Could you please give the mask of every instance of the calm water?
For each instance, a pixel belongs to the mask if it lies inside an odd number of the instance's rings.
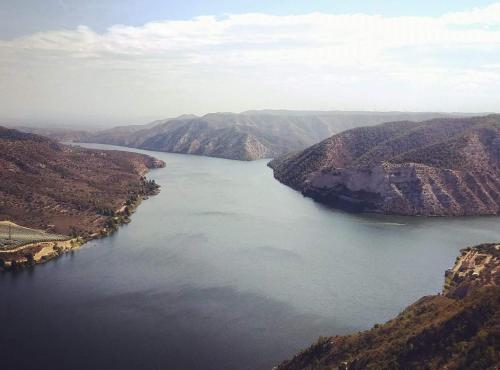
[[[264,161],[246,162],[152,152],[167,163],[167,167],[149,173],[162,187],[161,194],[143,202],[129,224],[109,238],[89,243],[79,251],[30,270],[16,273],[0,273],[0,351],[2,368],[25,369],[268,369],[316,340],[318,336],[345,333],[367,328],[384,321],[421,296],[438,292],[442,286],[444,270],[452,264],[459,249],[475,243],[500,240],[500,218],[436,219],[356,216],[326,209],[274,180]]]

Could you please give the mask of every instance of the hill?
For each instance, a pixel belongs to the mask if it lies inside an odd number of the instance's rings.
[[[334,207],[357,212],[361,211],[405,215],[446,216],[481,215],[495,215],[500,213],[500,115],[490,115],[483,117],[459,118],[440,118],[417,123],[407,121],[387,123],[370,127],[357,128],[340,133],[302,151],[278,158],[269,163],[277,179],[287,185],[320,202]]]
[[[418,121],[445,116],[439,113],[361,112],[312,112],[263,110],[238,113],[213,113],[202,116],[186,115],[162,121],[156,121],[148,125],[123,126],[99,132],[82,138],[89,142],[126,146],[159,151],[201,155],[240,160],[251,160],[274,157],[292,151],[303,149],[328,137],[335,133],[354,127],[377,124],[391,120],[405,119]]]
[[[454,267],[446,272],[446,281],[442,294],[424,297],[408,307],[395,318],[382,325],[375,325],[372,329],[351,335],[322,338],[315,344],[290,360],[279,365],[275,370],[351,370],[420,369],[477,370],[498,369],[500,365],[500,244],[485,244],[479,246],[465,249],[457,259]]]
[[[163,166],[163,162],[148,156],[128,152],[93,150],[63,145],[45,137],[0,127],[0,207],[0,220],[12,221],[20,225],[66,235],[77,235],[86,238],[112,229],[118,221],[117,216],[124,217],[141,198],[158,191],[158,186],[144,177],[148,169]]]

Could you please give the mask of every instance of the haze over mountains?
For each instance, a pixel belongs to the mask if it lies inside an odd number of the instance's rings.
[[[327,112],[272,110],[263,110],[238,113],[211,113],[200,117],[193,115],[184,115],[176,118],[153,122],[146,125],[138,125],[122,126],[96,132],[87,133],[80,131],[40,129],[23,127],[24,130],[57,138],[63,141],[67,140],[109,144],[169,152],[201,155],[240,160],[251,160],[275,157],[292,151],[301,150],[334,134],[354,127],[367,126],[389,121],[406,120],[417,121],[446,116],[452,116],[454,114],[398,112],[351,112],[335,111]]]
[[[490,115],[483,117],[461,118],[440,118],[418,123],[408,121],[387,123],[375,126],[352,129],[333,136],[303,151],[276,159],[269,164],[278,180],[325,204],[352,211],[363,211],[405,215],[446,216],[481,215],[495,215],[500,213],[500,115]]]

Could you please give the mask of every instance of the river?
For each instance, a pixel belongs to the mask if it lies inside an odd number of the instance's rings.
[[[87,243],[82,249],[30,270],[0,273],[0,348],[2,369],[269,369],[323,335],[342,334],[368,328],[389,319],[421,296],[440,292],[445,269],[452,265],[459,249],[477,243],[500,240],[500,219],[496,217],[459,218],[419,218],[354,215],[328,209],[274,180],[265,160],[246,162],[120,148],[150,154],[165,161],[167,167],[151,171],[149,176],[162,186],[161,194],[144,201],[133,215],[131,223],[123,226],[112,236]],[[111,146],[85,144],[89,147],[111,149]]]

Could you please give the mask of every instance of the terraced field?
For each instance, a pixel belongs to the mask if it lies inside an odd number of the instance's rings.
[[[70,238],[63,235],[47,233],[47,232],[40,230],[23,227],[8,221],[0,221],[0,250],[9,250],[33,243],[51,241],[58,241],[67,240]]]

